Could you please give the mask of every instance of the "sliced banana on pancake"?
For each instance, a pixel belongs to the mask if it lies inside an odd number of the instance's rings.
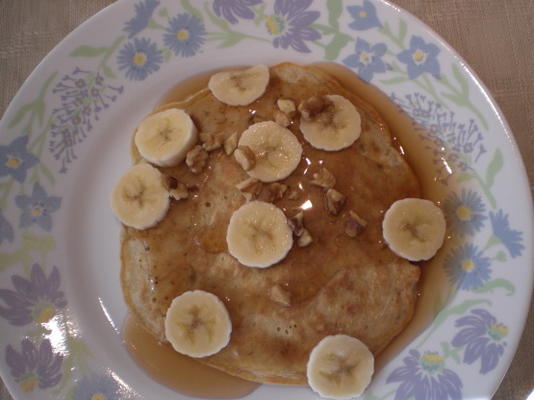
[[[229,343],[232,330],[232,324],[227,310],[223,302],[214,294],[200,290],[185,292],[173,300],[166,314],[164,323],[165,327],[165,336],[175,350],[180,353],[192,357],[204,357],[218,353]]]
[[[282,260],[292,247],[293,241],[292,232],[288,224],[287,219],[282,210],[270,203],[259,201],[251,201],[235,211],[230,219],[226,237],[229,253],[243,265],[251,267],[266,268]]]
[[[197,130],[190,116],[182,110],[178,109],[169,109],[149,116],[143,120],[137,129],[135,136],[135,144],[142,157],[151,163],[160,166],[174,166],[181,162],[185,157],[187,152],[194,146],[197,141]]]
[[[274,182],[288,177],[297,167],[301,159],[302,153],[302,147],[295,135],[289,130],[272,121],[266,121],[257,123],[252,125],[242,133],[238,146],[251,148],[254,158],[254,167],[246,171],[250,176],[264,182]]]
[[[251,103],[263,95],[269,82],[270,75],[268,66],[263,65],[257,65],[247,69],[236,71],[225,71],[216,73],[209,79],[208,87],[214,96],[223,103],[233,106],[243,106]]]
[[[305,139],[314,147],[321,150],[332,151],[340,150],[348,147],[354,143],[360,136],[361,132],[361,116],[352,103],[344,97],[339,95],[327,95],[321,98],[308,99],[313,101],[311,105],[306,102],[298,107],[301,112],[300,129]]]
[[[370,382],[374,371],[374,357],[365,344],[354,337],[339,334],[325,337],[311,351],[307,365],[307,375],[308,383],[312,389],[322,397],[336,399],[347,399],[361,395]]]
[[[112,191],[111,200],[112,210],[119,220],[124,224],[131,227],[142,230],[156,225],[166,214],[170,204],[169,195],[163,181],[163,175],[154,167],[146,163],[142,163],[131,167],[119,180]]]
[[[417,198],[406,198],[394,202],[386,212],[384,218],[382,225],[384,238],[391,250],[398,255],[411,261],[427,260],[434,256],[442,245],[445,237],[446,225],[445,219],[441,209],[431,201]]]

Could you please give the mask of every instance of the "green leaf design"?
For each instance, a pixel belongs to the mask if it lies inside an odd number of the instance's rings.
[[[216,16],[212,13],[210,11],[207,4],[205,4],[205,10],[209,18],[213,24],[214,24],[224,31],[227,32],[231,31],[231,30],[228,24],[225,20],[220,18]]]
[[[398,39],[399,43],[404,43],[405,37],[406,39],[407,29],[407,23],[403,20],[401,19],[399,24],[399,28]]]
[[[503,159],[501,150],[497,149],[494,154],[494,156],[492,160],[488,166],[486,170],[486,174],[485,181],[487,188],[491,188],[494,183],[496,176],[503,167]]]
[[[464,106],[467,104],[463,98],[457,95],[445,92],[441,92],[442,96],[446,98],[456,104],[463,107]]]
[[[494,258],[496,260],[501,262],[505,262],[507,259],[506,253],[502,250],[498,252]]]
[[[315,23],[310,25],[311,28],[321,31],[323,35],[329,35],[333,34],[337,32],[336,29],[333,28],[329,26],[317,23]]]
[[[18,110],[14,117],[10,122],[8,125],[8,128],[12,128],[18,124],[24,117],[28,111],[32,110],[33,106],[34,105],[30,103],[23,106]]]
[[[113,79],[116,79],[117,77],[116,75],[110,67],[106,65],[103,65],[102,68],[102,72],[105,77]]]
[[[386,85],[392,85],[397,84],[408,81],[408,78],[403,76],[396,76],[398,77],[389,78],[391,79],[380,80],[380,82]]]
[[[338,57],[340,52],[352,39],[351,37],[345,34],[336,33],[331,41],[325,48],[325,59],[330,60],[334,60]]]
[[[462,173],[458,173],[454,176],[456,176],[456,181],[459,183],[461,183],[469,180],[473,178],[473,177],[470,173],[466,172],[460,172]]]
[[[39,165],[40,173],[41,171],[46,178],[47,178],[51,185],[54,185],[55,183],[55,179],[49,168],[45,165],[45,164],[41,163]]]
[[[233,32],[229,32],[222,36],[222,40],[223,39],[221,43],[219,43],[218,48],[225,48],[230,47],[234,45],[243,39],[245,37],[240,34]]]
[[[515,286],[509,281],[505,279],[495,279],[485,283],[485,284],[480,287],[472,290],[474,292],[479,294],[482,293],[486,293],[490,292],[491,293],[496,289],[501,288],[507,291],[506,296],[512,296],[515,292]]]
[[[21,248],[10,253],[0,253],[0,271],[10,266],[21,262],[26,266],[31,265],[33,258],[30,253],[34,251],[39,251],[45,254],[54,249],[55,247],[55,241],[52,235],[41,236],[32,234],[26,232],[22,234],[22,244]]]
[[[454,76],[456,80],[459,84],[460,85],[460,89],[465,98],[468,99],[469,95],[469,87],[468,82],[465,78],[461,71],[456,64],[452,64],[452,71]]]
[[[341,15],[343,10],[342,1],[340,0],[327,0],[326,5],[327,3],[327,8],[329,12],[329,18],[328,20],[331,27],[335,28],[336,32],[339,28],[339,26],[338,21]]]
[[[160,17],[165,18],[169,16],[168,11],[169,10],[165,7],[164,7],[159,10],[158,14]]]
[[[185,10],[196,17],[202,21],[203,21],[203,16],[200,10],[199,10],[191,5],[191,3],[187,0],[181,0],[180,2],[182,6],[184,9]]]
[[[106,47],[96,47],[85,45],[83,45],[78,47],[70,53],[71,58],[72,57],[96,57],[107,53],[109,49]]]

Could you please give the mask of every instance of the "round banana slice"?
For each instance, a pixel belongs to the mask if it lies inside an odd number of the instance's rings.
[[[127,171],[119,180],[112,191],[111,200],[112,211],[123,224],[141,230],[154,226],[164,217],[169,207],[170,202],[168,192],[163,182],[163,176],[158,169],[146,163],[142,163],[134,166]]]
[[[250,148],[254,154],[255,162],[253,168],[247,171],[250,176],[264,182],[274,182],[288,177],[297,167],[301,159],[302,153],[302,147],[295,135],[289,130],[272,121],[266,121],[251,125],[248,129],[243,132],[239,141],[239,146],[246,146]]]
[[[273,204],[260,201],[251,201],[235,211],[230,219],[226,237],[229,253],[243,265],[251,267],[266,268],[282,260],[292,247],[293,241],[292,232],[288,224],[287,219],[283,212]]]
[[[382,225],[383,231],[383,236],[389,247],[392,251],[401,257],[413,261],[427,260],[433,257],[442,245],[445,237],[446,223],[442,210],[431,201],[417,198],[406,198],[394,202],[386,212],[384,218]]]
[[[336,399],[347,399],[361,395],[370,382],[374,371],[374,357],[365,344],[356,338],[340,334],[324,337],[311,351],[307,365],[307,378],[309,386],[322,397]]]
[[[323,97],[325,98],[325,103],[320,111],[306,118],[301,114],[300,129],[305,139],[314,147],[321,150],[332,151],[336,151],[341,150],[350,146],[360,137],[361,131],[361,118],[359,113],[351,102],[343,96],[335,95],[328,95]]]
[[[174,166],[181,162],[185,157],[187,152],[194,146],[197,141],[197,130],[190,116],[182,110],[178,109],[169,109],[151,115],[144,119],[137,129],[135,136],[135,144],[142,157],[151,163],[160,166]]]
[[[227,310],[223,302],[214,294],[200,290],[185,292],[173,300],[166,314],[164,323],[166,338],[177,352],[192,357],[204,357],[215,354],[224,348],[229,342],[232,329],[232,324]]]
[[[234,71],[225,71],[213,74],[208,83],[208,87],[214,96],[223,103],[233,106],[243,106],[251,103],[263,95],[269,82],[270,75],[268,66],[263,65],[258,65],[244,70]]]

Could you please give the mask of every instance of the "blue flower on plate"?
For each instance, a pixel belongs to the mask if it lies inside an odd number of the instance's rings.
[[[401,382],[395,393],[394,400],[403,400],[407,399],[422,400],[454,400],[462,398],[462,382],[456,373],[449,369],[445,368],[445,362],[443,357],[437,352],[425,352],[421,355],[419,351],[413,349],[409,351],[409,355],[403,359],[404,365],[397,368],[387,378],[386,383]]]
[[[444,209],[450,227],[455,231],[464,234],[472,235],[479,231],[482,228],[487,217],[485,214],[486,208],[480,196],[475,191],[462,189],[460,196],[453,192],[446,199],[444,203]]]
[[[368,82],[371,81],[375,73],[384,73],[387,69],[386,65],[382,59],[387,50],[386,44],[380,43],[371,46],[370,43],[362,39],[358,38],[355,47],[355,53],[349,56],[343,60],[343,63],[348,66],[357,70],[360,78]]]
[[[28,339],[23,339],[21,343],[21,351],[19,352],[10,345],[6,346],[5,359],[6,363],[10,369],[11,374],[23,392],[32,392],[37,386],[42,389],[51,388],[58,384],[62,375],[60,371],[63,359],[62,355],[53,351],[50,341],[46,338],[37,346]]]
[[[494,237],[502,243],[507,249],[512,257],[514,258],[521,255],[525,247],[522,243],[523,239],[523,234],[519,231],[511,229],[509,224],[508,215],[501,210],[499,210],[495,213],[490,211],[490,219]]]
[[[304,41],[313,41],[321,38],[321,34],[309,25],[319,18],[320,14],[318,11],[310,11],[306,9],[311,5],[312,0],[276,0],[274,4],[274,14],[269,16],[266,21],[266,27],[269,33],[274,36],[273,43],[275,49],[279,47],[286,49],[290,47],[299,52],[308,53],[311,51]]]
[[[133,80],[140,81],[146,79],[147,76],[159,70],[159,66],[163,61],[163,57],[160,50],[159,50],[154,42],[147,38],[134,38],[133,42],[129,42],[121,49],[117,58],[120,70],[126,70],[126,78]]]
[[[74,400],[119,400],[120,396],[120,386],[110,375],[91,375],[83,378],[79,381],[74,393]]]
[[[164,35],[164,44],[171,49],[177,57],[178,56],[189,57],[195,55],[205,41],[204,37],[206,33],[205,26],[199,18],[188,13],[182,13],[171,19]]]
[[[402,51],[397,56],[398,60],[407,65],[407,71],[409,79],[415,79],[424,73],[427,72],[438,78],[440,74],[440,66],[437,57],[440,50],[434,43],[426,43],[422,37],[414,35],[410,40],[410,48]]]
[[[19,221],[19,227],[24,228],[36,224],[46,231],[50,231],[52,227],[52,219],[51,214],[58,210],[61,205],[61,197],[49,196],[42,186],[37,181],[34,185],[32,193],[30,196],[26,195],[17,195],[15,198],[15,203],[22,211]]]
[[[14,232],[12,227],[8,220],[5,218],[1,211],[0,212],[0,245],[5,240],[12,242],[14,238]]]
[[[236,24],[238,21],[237,17],[245,19],[253,19],[255,15],[253,11],[249,8],[255,5],[262,3],[262,0],[214,0],[213,5],[213,9],[216,15],[220,17],[224,17],[226,20],[232,24]]]
[[[455,321],[455,327],[463,328],[456,334],[451,343],[456,347],[465,347],[464,352],[463,362],[467,364],[472,364],[480,359],[480,373],[485,374],[494,369],[497,365],[501,356],[503,355],[506,343],[503,339],[508,335],[508,328],[501,323],[497,323],[496,318],[487,311],[482,309],[471,310],[471,315],[464,316]]]
[[[27,150],[27,145],[29,140],[28,136],[20,136],[16,138],[8,145],[0,145],[0,177],[10,175],[19,183],[23,183],[26,177],[28,169],[32,168],[34,166],[39,162],[38,158]]]
[[[453,251],[445,258],[444,267],[451,283],[462,289],[467,290],[475,289],[481,286],[491,278],[490,259],[483,256],[483,254],[474,244],[464,244]]]
[[[146,28],[152,16],[154,11],[157,7],[159,5],[159,1],[155,0],[145,0],[135,4],[135,16],[131,19],[126,22],[123,30],[127,33],[129,38],[131,38]]]
[[[34,264],[31,270],[30,279],[26,279],[18,275],[12,275],[11,280],[15,290],[4,289],[0,289],[0,299],[5,303],[7,307],[0,306],[0,316],[8,320],[12,325],[19,326],[23,326],[33,321],[37,323],[44,323],[49,321],[56,313],[56,311],[65,307],[67,303],[63,292],[59,290],[60,286],[60,275],[58,269],[54,266],[48,278],[39,264]]]
[[[382,25],[379,20],[377,16],[376,8],[370,0],[364,0],[362,6],[348,6],[347,9],[350,14],[353,18],[353,22],[349,23],[349,27],[356,30],[367,30],[376,27],[381,27]]]

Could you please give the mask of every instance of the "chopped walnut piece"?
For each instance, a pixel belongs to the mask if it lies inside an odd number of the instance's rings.
[[[350,217],[345,224],[345,233],[350,237],[355,237],[363,231],[367,225],[367,221],[362,218],[355,212],[352,209],[349,213]]]
[[[336,190],[331,188],[326,192],[325,199],[325,203],[327,211],[331,214],[335,216],[339,214],[344,205],[346,200],[346,196],[345,196]]]
[[[288,115],[278,110],[275,110],[274,113],[274,121],[279,125],[283,127],[286,127],[290,125],[290,119]]]
[[[234,152],[234,156],[236,160],[245,171],[248,171],[255,167],[256,158],[254,153],[249,146],[238,146]]]
[[[238,134],[239,133],[235,132],[224,141],[224,150],[226,155],[231,155],[237,147],[238,139]]]
[[[268,199],[264,201],[272,202],[273,201],[282,199],[288,188],[287,185],[276,182],[275,182],[266,186],[266,190],[267,194]]]
[[[299,196],[298,190],[294,188],[290,188],[289,191],[287,198],[290,200],[297,200]]]
[[[261,182],[254,178],[247,178],[247,179],[237,184],[236,188],[241,191],[241,192],[248,202],[249,201],[258,198],[261,192],[262,192],[263,186]]]
[[[279,285],[274,285],[271,289],[269,295],[270,299],[285,306],[289,306],[291,304],[290,299],[290,293]]]
[[[323,167],[319,172],[313,174],[313,180],[310,181],[311,184],[314,185],[327,189],[333,188],[335,186],[336,180],[333,174],[327,169]]]
[[[301,116],[304,120],[308,120],[312,119],[322,112],[333,103],[323,96],[319,97],[320,96],[313,96],[300,103],[298,109],[301,114]]]
[[[296,107],[294,101],[293,101],[289,99],[283,99],[281,98],[277,100],[277,105],[280,111],[289,116],[292,116],[296,111]]]
[[[182,182],[177,182],[177,186],[169,191],[170,196],[176,200],[178,201],[184,199],[188,198],[189,194],[188,190],[185,184],[181,183]]]
[[[303,233],[304,229],[303,222],[303,211],[299,211],[297,214],[288,220],[288,223],[293,232],[295,236],[300,237]]]
[[[189,168],[194,174],[199,174],[204,168],[206,164],[208,159],[208,152],[199,145],[197,145],[187,153],[186,158],[186,164]]]
[[[313,242],[313,239],[310,233],[307,229],[303,229],[303,231],[297,242],[297,245],[300,247],[305,247],[309,245]]]
[[[200,140],[203,141],[202,146],[205,150],[209,152],[218,149],[222,146],[222,139],[220,135],[217,135],[213,133],[214,132],[210,133],[201,132],[199,136],[200,136]]]

